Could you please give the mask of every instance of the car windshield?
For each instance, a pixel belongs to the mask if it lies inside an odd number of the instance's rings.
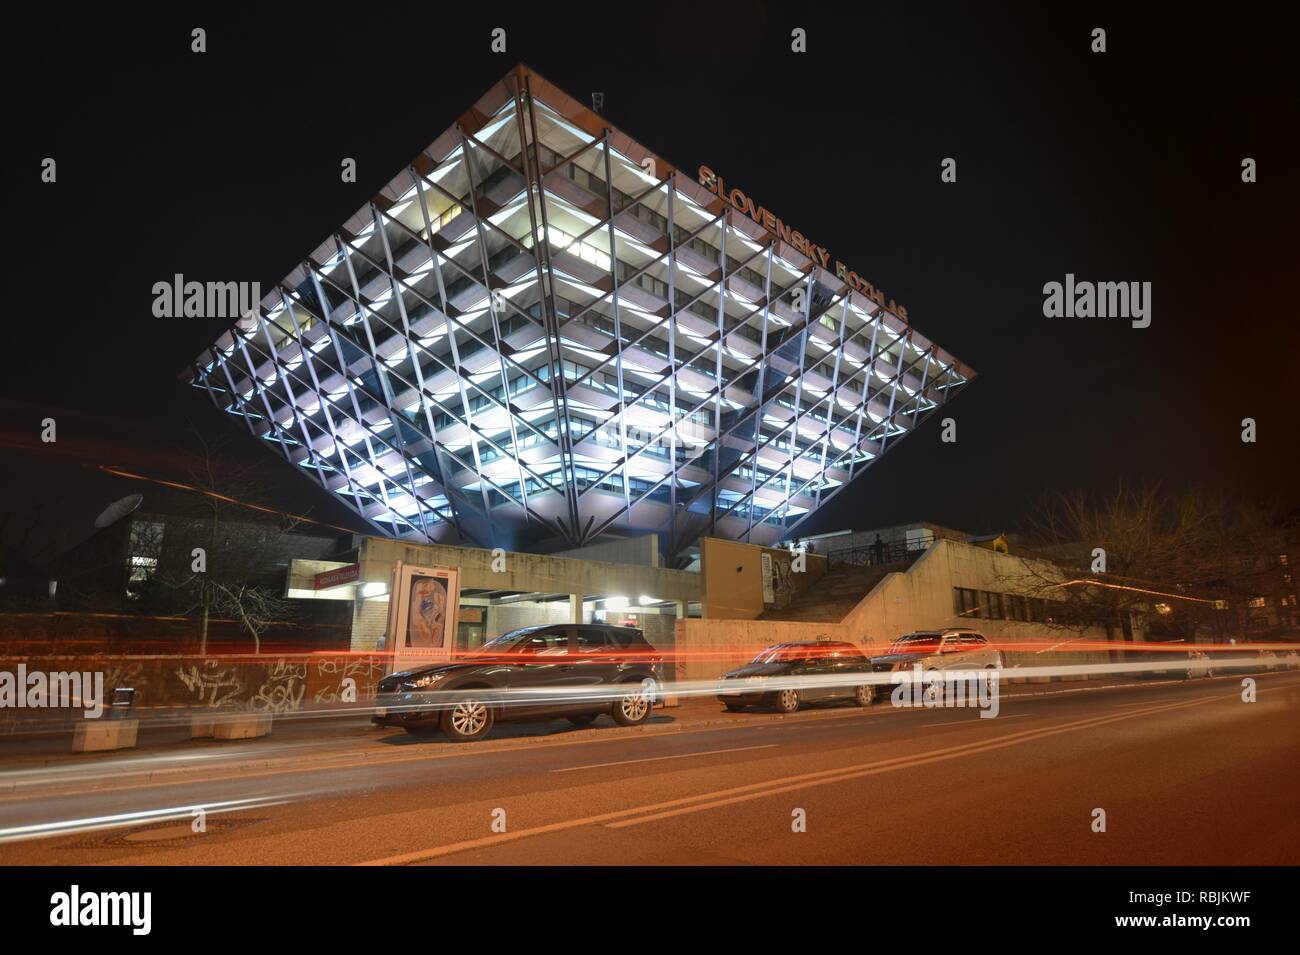
[[[766,664],[779,662],[808,661],[824,656],[828,651],[796,646],[776,646],[767,648],[759,653],[752,662],[756,664]]]
[[[933,646],[939,643],[939,635],[931,633],[916,633],[905,635],[899,638],[889,647],[892,652],[905,652],[920,649],[924,646]]]
[[[494,638],[475,650],[474,653],[504,653],[513,648],[515,644],[528,634],[542,627],[529,627],[508,632]]]

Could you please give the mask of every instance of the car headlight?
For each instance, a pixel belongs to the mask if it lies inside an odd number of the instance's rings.
[[[408,682],[407,685],[413,689],[426,689],[434,685],[448,676],[447,672],[437,672],[424,675]]]

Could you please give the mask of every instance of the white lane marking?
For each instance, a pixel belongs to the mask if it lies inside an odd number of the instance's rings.
[[[823,785],[840,783],[865,777],[983,753],[1080,729],[1094,727],[1160,712],[1183,708],[1192,704],[1180,703],[1137,711],[1008,734],[978,743],[946,748],[905,758],[890,759],[840,769],[837,775],[810,774],[818,778],[792,777],[788,780],[773,780],[774,788],[744,792],[755,787],[741,787],[731,792],[738,794],[714,793],[724,797],[667,810],[604,823],[607,828],[624,828]]]
[[[1111,706],[1119,707],[1130,706],[1138,706],[1150,704],[1150,701],[1131,701],[1129,702],[1112,703]]]
[[[654,761],[689,758],[702,756],[770,748],[776,748],[779,744],[774,744],[761,745],[670,755],[632,759],[570,767],[549,770],[553,773],[560,773]]]
[[[860,764],[752,783],[729,789],[692,795],[671,800],[541,825],[357,863],[361,866],[405,865],[555,832],[598,824],[615,828],[647,822],[673,815],[807,787],[844,781],[849,778],[918,765],[1008,746],[1057,734],[1116,722],[1188,706],[1185,702],[1153,706],[1148,710],[1093,717],[930,751]]]
[[[1027,717],[1034,714],[1016,714],[1009,716],[1001,716],[988,719],[977,717],[935,724],[923,724],[921,728],[926,728],[946,726],[975,723],[984,724],[990,724],[1016,718]]]
[[[1135,702],[1112,703],[1111,705],[1116,707],[1145,705],[1144,703],[1149,705],[1152,701],[1148,700],[1149,701]],[[1205,700],[1214,699],[1214,696],[1198,696],[1196,700]]]
[[[187,806],[179,806],[111,815],[52,821],[31,825],[0,829],[0,843],[20,841],[138,825],[145,823],[185,819],[190,819],[199,808],[211,815],[286,804],[295,798],[289,794],[284,796],[251,798]]]

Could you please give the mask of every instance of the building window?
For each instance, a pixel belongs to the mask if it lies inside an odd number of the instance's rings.
[[[161,553],[164,528],[163,521],[136,520],[131,523],[128,540],[128,572],[127,597],[134,599],[139,598],[144,584],[150,581],[155,575]]]
[[[1027,601],[1025,597],[1017,595],[1006,595],[1005,600],[1006,608],[1009,619],[1017,621],[1028,621],[1029,617],[1028,610]]]
[[[962,588],[954,588],[954,600],[956,616],[966,618],[980,618],[980,608],[977,590]]]
[[[990,592],[982,592],[984,616],[988,619],[1004,619],[1005,615],[1003,606],[1002,595],[998,593]]]

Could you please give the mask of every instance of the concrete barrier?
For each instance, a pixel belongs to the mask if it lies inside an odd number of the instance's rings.
[[[210,738],[214,737],[214,732],[216,717],[212,715],[192,716],[191,725],[191,739]]]
[[[212,736],[216,740],[235,740],[257,738],[271,734],[272,716],[268,713],[244,712],[215,717]]]
[[[138,719],[106,719],[84,720],[78,722],[74,733],[73,752],[91,752],[135,748],[138,731]]]

